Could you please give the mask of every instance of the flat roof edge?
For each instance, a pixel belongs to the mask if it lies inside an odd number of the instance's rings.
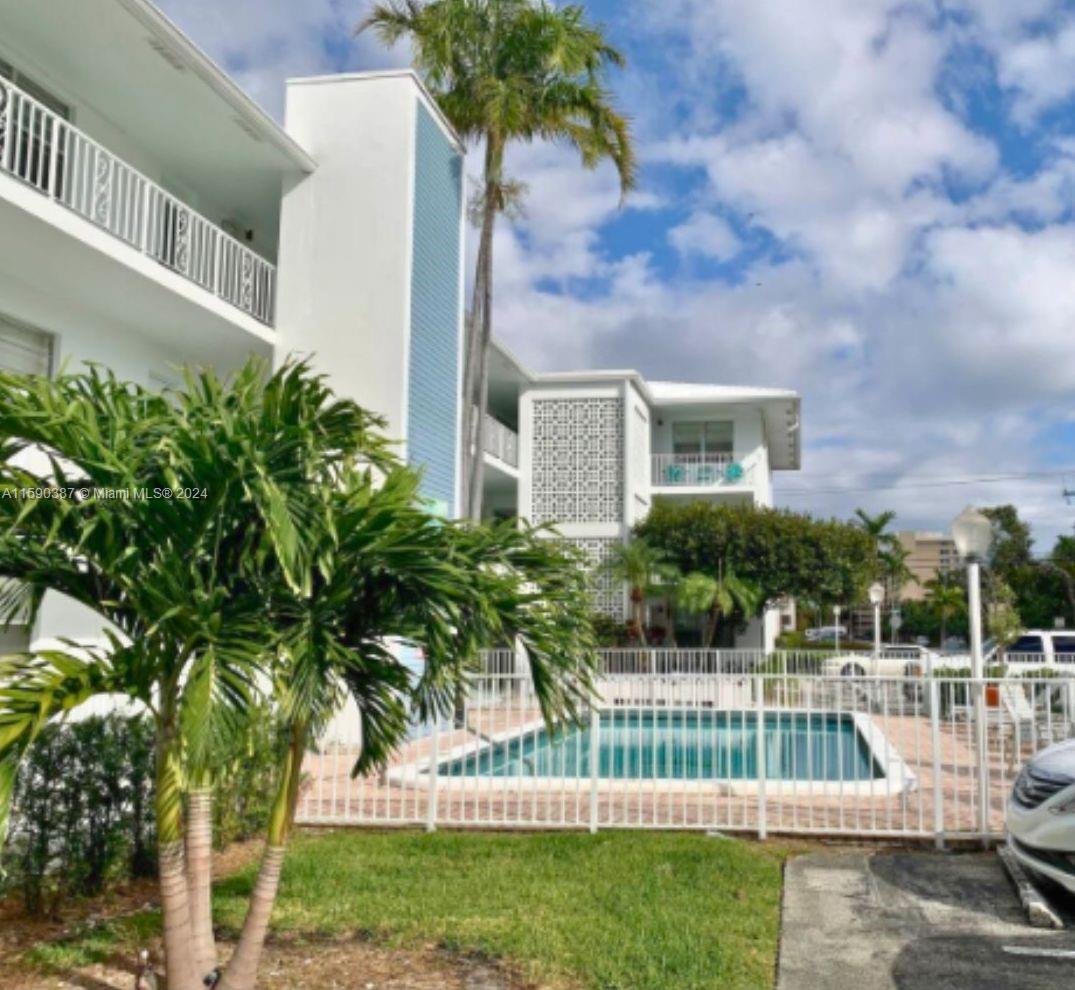
[[[292,77],[286,80],[286,86],[313,85],[347,82],[358,82],[377,79],[408,78],[415,83],[426,106],[460,154],[465,154],[465,146],[458,133],[444,114],[421,77],[413,68],[403,67],[395,69],[373,70]]]

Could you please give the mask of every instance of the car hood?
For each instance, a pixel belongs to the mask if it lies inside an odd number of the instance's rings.
[[[1027,764],[1037,771],[1042,771],[1053,776],[1066,776],[1075,781],[1075,739],[1070,739],[1049,746],[1033,756]]]

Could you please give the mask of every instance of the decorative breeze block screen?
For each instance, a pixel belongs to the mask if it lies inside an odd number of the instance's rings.
[[[590,568],[591,588],[594,609],[618,619],[624,619],[624,585],[602,567],[610,558],[616,544],[621,541],[613,538],[575,538],[564,541],[582,550],[588,559]]]
[[[532,448],[532,520],[537,523],[621,522],[624,511],[624,474],[623,453],[624,439],[623,404],[618,398],[580,398],[576,399],[535,399],[533,403]]]

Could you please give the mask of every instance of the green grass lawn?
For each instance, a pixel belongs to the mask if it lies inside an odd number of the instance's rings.
[[[646,833],[564,834],[499,834],[339,832],[299,839],[289,854],[274,923],[275,931],[338,933],[364,932],[396,944],[432,943],[507,960],[529,978],[602,990],[688,990],[692,988],[767,988],[772,986],[778,931],[782,868],[787,846],[720,840],[699,835]],[[237,928],[251,881],[250,875],[225,881],[219,889],[220,920]]]
[[[772,987],[777,946],[783,861],[795,848],[783,844],[725,840],[694,834],[623,832],[596,834],[487,834],[343,831],[299,837],[288,854],[272,930],[289,938],[360,935],[398,946],[431,945],[501,960],[528,979],[548,985],[593,990],[697,990]],[[140,944],[160,925],[156,912],[148,912],[88,930],[30,952],[29,961],[54,971],[84,965]],[[226,932],[238,931],[253,880],[253,869],[217,884],[216,915]]]

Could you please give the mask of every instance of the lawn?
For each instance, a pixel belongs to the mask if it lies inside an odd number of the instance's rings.
[[[499,960],[521,978],[544,986],[598,990],[696,990],[773,987],[783,863],[794,847],[774,842],[762,844],[678,833],[512,834],[343,831],[299,837],[289,853],[272,930],[286,939],[359,936],[378,944],[407,950],[430,946]],[[133,950],[158,923],[156,913],[143,913],[33,950],[28,960],[53,972]],[[217,918],[227,935],[239,930],[254,871],[249,869],[217,884]]]
[[[339,832],[299,839],[288,857],[274,927],[278,931],[339,933],[364,932],[400,945],[431,942],[504,960],[533,980],[605,990],[688,990],[772,987],[777,943],[782,866],[788,847],[669,833],[541,834],[379,833]],[[224,882],[219,889],[220,920],[237,927],[251,882],[248,874]]]

